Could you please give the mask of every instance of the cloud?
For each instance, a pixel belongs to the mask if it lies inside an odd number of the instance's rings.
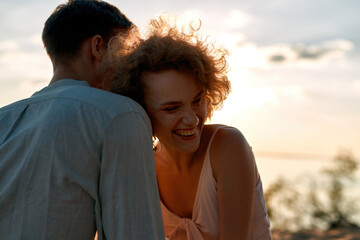
[[[229,72],[228,77],[232,84],[232,91],[225,103],[227,110],[232,111],[229,109],[242,109],[242,111],[248,111],[267,108],[268,109],[280,108],[285,104],[293,106],[301,106],[307,103],[308,99],[307,87],[297,83],[289,83],[287,80],[280,77],[275,74],[271,74],[265,78],[255,72],[244,69]]]
[[[34,46],[38,46],[43,47],[42,38],[41,34],[33,34],[29,36],[28,39],[29,43],[33,45]]]
[[[11,51],[15,50],[19,48],[19,46],[17,42],[12,40],[2,40],[4,41],[0,41],[0,53],[6,51]]]
[[[242,33],[238,32],[234,32],[232,33],[222,34],[218,39],[223,40],[224,46],[231,52],[228,60],[230,68],[235,69],[253,68],[260,69],[289,68],[309,68],[309,69],[329,67],[333,63],[345,65],[350,65],[346,55],[354,49],[354,44],[348,40],[342,39],[337,39],[329,41],[325,41],[315,45],[295,44],[297,45],[287,44],[276,44],[265,46],[260,46],[254,42],[248,41]]]
[[[25,35],[18,39],[7,39],[0,41],[0,75],[1,76],[0,82],[19,81],[22,79],[48,79],[52,72],[51,62],[47,56],[42,43],[40,34],[31,34],[29,35]]]
[[[269,60],[272,62],[283,62],[287,59],[286,58],[284,55],[278,54],[279,55],[274,55],[270,56]]]
[[[17,48],[18,45],[12,43],[10,44],[1,44],[0,46],[6,46],[6,50],[2,52],[0,50],[0,76],[2,76],[0,79],[0,107],[29,96],[38,90],[47,85],[51,78],[52,72],[51,63],[44,51],[24,51]]]
[[[285,61],[284,59],[289,57],[294,58],[294,52],[286,45],[275,45],[263,47],[258,46],[256,43],[247,41],[240,42],[234,47],[230,48],[230,55],[228,59],[230,69],[256,68],[265,69],[272,67],[268,60],[269,57],[273,57],[275,60],[280,61],[280,60]]]
[[[228,18],[225,20],[224,25],[229,28],[234,29],[240,28],[246,25],[252,21],[253,17],[247,13],[244,12],[239,10],[234,10],[230,11]]]
[[[0,54],[11,53],[11,52],[30,51],[44,51],[42,41],[41,34],[36,33],[38,34],[30,34],[26,35],[16,38],[15,37],[10,39],[10,38],[2,40],[0,40]]]
[[[194,9],[190,10],[187,10],[180,15],[179,18],[182,22],[180,23],[185,24],[191,22],[191,21],[201,19],[203,14],[202,11]]]
[[[245,35],[240,32],[234,32],[232,33],[225,33],[220,35],[216,37],[216,42],[217,42],[221,45],[226,47],[228,50],[232,50],[238,48],[241,44],[245,42]]]
[[[282,49],[273,48],[269,53],[268,61],[274,63],[294,62],[303,61],[320,61],[318,60],[326,61],[330,61],[334,59],[338,59],[344,57],[345,54],[350,51],[354,48],[354,44],[348,40],[340,39],[335,40],[323,42],[317,45],[310,45],[300,44],[293,46],[289,45],[287,46],[283,46]],[[287,48],[285,53],[284,48]]]
[[[28,91],[30,94],[44,87],[48,84],[50,80],[48,79],[26,79],[28,80],[24,80],[20,81],[18,87],[21,89],[19,90]]]
[[[30,52],[18,50],[8,51],[0,54],[0,74],[2,77],[0,82],[5,82],[11,80],[18,79],[47,79],[51,76],[52,70],[51,63],[44,51],[34,52]]]
[[[353,84],[355,90],[359,92],[357,93],[360,93],[360,79],[356,80],[355,80]]]

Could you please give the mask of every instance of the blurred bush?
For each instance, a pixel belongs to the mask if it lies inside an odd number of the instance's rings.
[[[359,213],[359,196],[355,197],[360,193],[359,188],[356,193],[354,186],[359,179],[356,178],[356,173],[359,164],[351,153],[347,151],[342,151],[334,158],[332,167],[321,170],[318,174],[303,176],[296,181],[292,181],[282,178],[280,178],[269,186],[265,192],[266,205],[271,223],[273,229],[286,229],[296,231],[306,229],[317,229],[326,230],[338,228],[359,228],[360,220]]]

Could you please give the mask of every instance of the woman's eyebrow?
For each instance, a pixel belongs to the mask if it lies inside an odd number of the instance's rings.
[[[202,90],[192,99],[195,99],[200,97],[204,94],[204,90]]]
[[[168,102],[163,103],[159,106],[173,105],[181,104],[181,102],[174,101],[170,101]]]
[[[160,106],[173,105],[181,104],[181,102],[179,101],[171,101],[167,102],[160,104]],[[195,96],[193,99],[196,99],[200,97],[204,94],[204,90],[199,90],[201,91],[197,94]]]

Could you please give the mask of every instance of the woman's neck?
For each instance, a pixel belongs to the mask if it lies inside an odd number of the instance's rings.
[[[167,167],[180,173],[185,173],[189,171],[190,170],[194,163],[194,159],[196,158],[197,152],[188,153],[180,151],[177,150],[167,146],[166,145],[159,142],[158,144],[158,148],[155,152],[155,157],[159,164],[161,164]]]

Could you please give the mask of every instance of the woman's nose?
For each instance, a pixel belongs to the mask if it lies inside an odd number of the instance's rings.
[[[199,119],[195,112],[191,107],[190,109],[186,109],[184,112],[183,119],[183,123],[189,126],[194,127],[198,125],[199,121]]]

